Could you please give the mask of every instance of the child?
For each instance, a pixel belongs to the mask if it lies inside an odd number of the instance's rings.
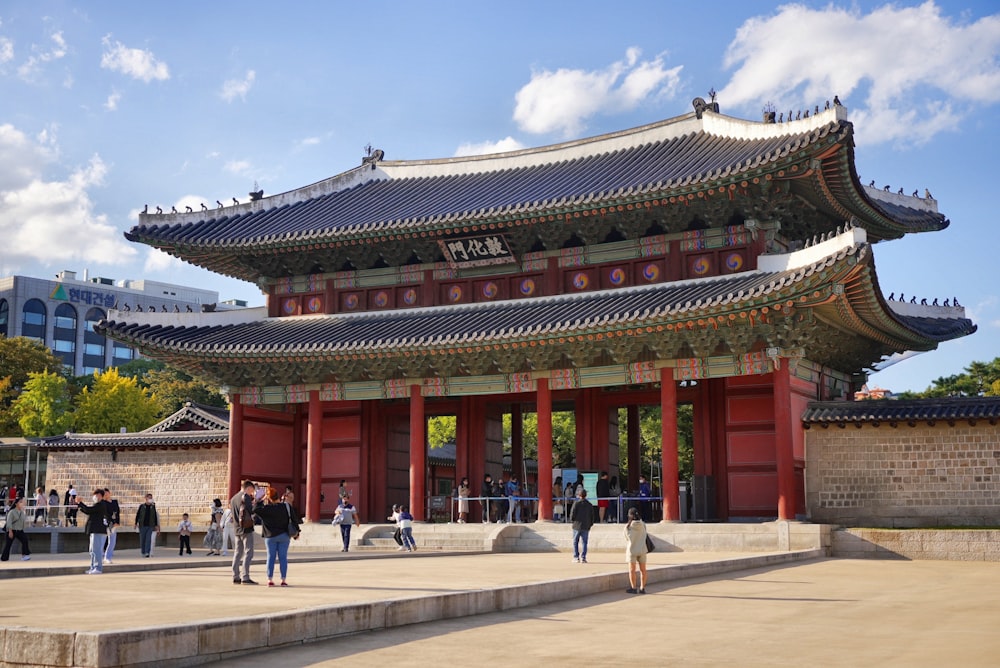
[[[406,547],[407,552],[411,552],[416,551],[416,546],[412,534],[412,527],[413,517],[408,511],[408,506],[402,505],[400,511],[398,521],[401,532],[404,547]]]
[[[182,516],[182,520],[178,526],[179,539],[180,543],[179,548],[179,556],[184,554],[185,548],[188,555],[192,554],[190,543],[190,537],[192,532],[193,526],[189,519],[189,515],[185,512]]]
[[[397,551],[404,551],[405,549],[401,535],[401,530],[399,526],[400,504],[394,504],[392,508],[392,514],[386,518],[391,521],[396,525],[392,538],[398,545]]]

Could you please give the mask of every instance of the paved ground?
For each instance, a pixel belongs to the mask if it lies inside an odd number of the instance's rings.
[[[480,664],[484,662],[516,666],[663,665],[708,666],[1000,665],[1000,604],[995,589],[1000,580],[1000,564],[983,562],[897,561],[827,559],[703,579],[653,585],[645,597],[611,593],[489,615],[402,627],[241,657],[218,666],[304,668],[308,666]],[[183,557],[161,549],[153,559],[142,559],[133,551],[124,551],[103,576],[85,576],[86,555],[38,555],[30,562],[11,561],[0,566],[0,589],[4,600],[25,601],[23,606],[3,606],[0,625],[86,630],[131,628],[274,612],[347,602],[407,598],[415,595],[623,571],[620,554],[596,553],[588,565],[572,565],[566,553],[445,555],[431,552],[400,553],[300,554],[298,558],[324,560],[292,563],[288,589],[232,585],[227,562],[221,558]],[[653,566],[733,557],[725,553],[653,553]],[[3,577],[43,567],[52,575],[31,577]],[[263,582],[263,564],[258,560],[251,574]],[[131,569],[182,565],[189,567],[140,571]],[[59,614],[39,616],[38,610],[59,610]]]
[[[995,666],[1000,665],[1000,604],[995,589],[1000,580],[1000,564],[930,561],[921,562],[826,559],[793,566],[739,572],[735,575],[653,586],[647,595],[602,594],[560,603],[464,619],[428,623],[257,654],[212,665],[225,668],[405,665],[411,666],[476,665],[557,666]],[[516,564],[522,555],[507,555],[507,563]]]

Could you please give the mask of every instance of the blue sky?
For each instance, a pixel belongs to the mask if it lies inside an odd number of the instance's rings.
[[[863,182],[932,193],[952,225],[944,232],[915,235],[876,246],[875,258],[883,291],[932,298],[959,298],[980,331],[877,373],[871,383],[897,390],[926,388],[933,379],[1000,355],[1000,297],[994,155],[1000,132],[1000,16],[994,2],[850,3],[809,2],[786,5],[738,2],[505,2],[257,2],[169,3],[53,2],[0,4],[0,275],[49,276],[62,269],[120,278],[147,278],[208,287],[227,297],[264,302],[255,285],[212,275],[122,238],[144,205],[180,208],[245,198],[256,181],[266,194],[288,191],[359,165],[366,144],[385,150],[386,159],[417,159],[529,147],[617,130],[687,113],[692,99],[715,87],[723,113],[756,120],[768,101],[779,110],[813,108],[838,94],[855,122],[857,166]]]

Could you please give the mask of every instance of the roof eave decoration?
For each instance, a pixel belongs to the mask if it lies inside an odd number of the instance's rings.
[[[444,375],[475,375],[566,366],[592,366],[601,354],[629,364],[650,353],[661,359],[709,356],[720,344],[739,355],[760,344],[789,348],[812,346],[813,359],[840,369],[848,365],[857,371],[894,352],[932,348],[940,341],[976,331],[960,310],[927,308],[918,316],[897,314],[880,295],[864,230],[853,228],[795,253],[759,257],[757,271],[720,277],[516,301],[432,307],[404,311],[266,318],[262,314],[241,324],[210,326],[213,314],[134,314],[135,322],[120,322],[121,313],[112,311],[98,327],[105,335],[137,347],[142,353],[210,376],[231,387]],[[814,333],[826,327],[835,333],[835,341],[816,342]],[[869,341],[852,353],[853,341]]]
[[[811,402],[802,416],[803,425],[807,428],[816,425],[826,428],[830,426],[844,427],[848,425],[862,426],[866,424],[877,427],[883,424],[892,427],[906,425],[912,427],[922,424],[934,425],[939,422],[953,426],[961,422],[974,426],[981,421],[995,426],[1000,419],[1000,397],[941,397],[924,399],[891,399],[827,402]]]

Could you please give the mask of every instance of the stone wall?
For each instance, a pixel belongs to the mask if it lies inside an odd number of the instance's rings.
[[[49,451],[47,463],[46,490],[55,488],[62,498],[69,484],[74,483],[77,490],[88,503],[93,489],[108,487],[123,507],[123,523],[129,526],[134,518],[134,510],[148,492],[152,493],[161,517],[163,531],[174,530],[182,512],[189,512],[193,523],[197,526],[208,524],[209,506],[215,497],[227,502],[227,448],[216,448],[119,451],[114,461],[110,451]]]
[[[831,556],[849,558],[921,559],[966,561],[1000,561],[1000,530],[990,529],[946,529],[942,530],[926,529],[884,529],[846,528],[832,531]]]
[[[857,527],[889,527],[1000,526],[1000,427],[983,420],[971,426],[968,421],[956,422],[953,427],[941,420],[933,425],[920,421],[911,427],[903,422],[894,427],[885,423],[822,427],[814,425],[806,431],[806,490],[807,510],[811,521]]]

